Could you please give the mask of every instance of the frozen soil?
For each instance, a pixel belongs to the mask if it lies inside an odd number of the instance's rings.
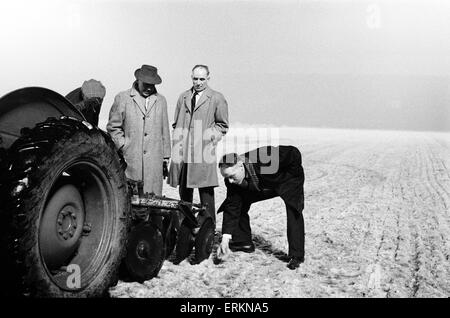
[[[250,215],[256,251],[251,254],[233,252],[228,259],[216,265],[214,251],[209,259],[198,265],[191,265],[187,260],[178,265],[166,260],[157,277],[141,284],[120,282],[110,290],[111,297],[353,297],[450,297],[450,134],[382,131],[357,131],[293,128],[284,130],[280,144],[294,144],[302,151],[305,174],[305,208],[306,248],[305,263],[293,271],[286,268],[286,255],[287,249],[285,208],[282,200],[277,198],[252,205]],[[223,181],[216,191],[216,208],[220,205],[226,195]],[[165,186],[164,195],[178,199],[178,190]],[[216,248],[219,241],[222,216],[218,214]]]

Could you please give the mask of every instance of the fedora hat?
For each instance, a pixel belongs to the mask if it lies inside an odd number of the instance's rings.
[[[160,77],[157,73],[157,68],[153,66],[149,65],[142,65],[142,67],[141,68],[136,70],[134,74],[136,78],[137,79],[149,84],[160,84],[162,81]]]

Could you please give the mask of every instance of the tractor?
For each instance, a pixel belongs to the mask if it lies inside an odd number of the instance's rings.
[[[38,87],[28,87],[11,92],[0,99],[0,281],[3,292],[11,296],[42,297],[107,297],[109,288],[117,283],[121,274],[134,281],[142,282],[157,276],[165,260],[170,259],[175,265],[187,258],[193,263],[199,263],[208,258],[212,251],[215,229],[215,225],[204,206],[142,192],[142,183],[126,179],[125,172],[126,163],[107,133],[86,121],[82,113],[63,96],[49,89]]]

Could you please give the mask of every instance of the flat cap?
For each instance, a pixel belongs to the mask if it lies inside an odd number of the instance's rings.
[[[91,80],[85,81],[82,85],[81,90],[83,95],[85,99],[96,97],[103,99],[106,93],[106,92],[105,88],[101,82],[93,79],[89,79]]]

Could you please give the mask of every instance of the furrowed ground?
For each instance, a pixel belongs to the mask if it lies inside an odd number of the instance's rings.
[[[187,260],[178,265],[166,261],[157,277],[142,284],[121,282],[110,290],[111,297],[450,297],[450,134],[418,132],[330,130],[324,129],[290,128],[282,130],[280,144],[294,144],[302,151],[305,174],[305,197],[306,261],[299,269],[292,271],[286,268],[286,254],[287,250],[285,209],[283,201],[278,198],[254,204],[250,210],[253,238],[257,248],[254,254],[234,253],[218,266],[213,263],[214,254],[207,260],[198,265],[190,265]],[[225,198],[225,189],[222,181],[216,191],[216,208]],[[178,198],[177,190],[165,185],[164,194],[169,197]],[[220,234],[222,217],[219,213],[217,228]]]

